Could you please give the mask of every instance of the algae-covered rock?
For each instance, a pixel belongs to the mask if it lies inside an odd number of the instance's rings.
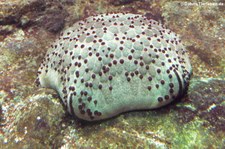
[[[122,5],[131,3],[136,0],[115,0],[117,1],[113,0],[108,0],[110,4],[117,5]]]
[[[13,123],[14,124],[10,131],[6,133],[6,136],[10,141],[4,145],[6,145],[6,147],[15,147],[15,144],[17,147],[26,148],[30,148],[34,146],[40,148],[53,145],[58,146],[62,145],[61,140],[63,136],[59,135],[62,129],[61,122],[64,115],[63,106],[62,108],[61,104],[55,101],[52,101],[52,97],[49,95],[42,94],[30,97],[29,96],[28,102],[23,103],[23,106],[19,108],[21,109],[15,113],[16,118]]]
[[[197,75],[200,77],[206,77],[208,76],[213,77],[218,76],[223,74],[224,66],[222,66],[225,62],[225,53],[224,46],[225,38],[224,16],[224,11],[218,8],[223,7],[224,9],[225,4],[218,0],[213,2],[211,1],[205,1],[201,3],[196,2],[178,1],[174,1],[165,3],[164,7],[162,7],[163,12],[162,15],[166,21],[167,26],[171,27],[175,31],[181,35],[181,39],[185,39],[185,44],[192,55],[193,52],[192,62],[194,60],[193,67]]]
[[[225,132],[225,128],[224,123],[225,125],[225,89],[224,91],[225,85],[225,80],[217,79],[212,79],[208,78],[210,79],[200,80],[194,80],[192,81],[194,85],[190,90],[189,95],[189,100],[191,104],[195,107],[197,113],[196,113],[200,118],[205,120],[204,125],[208,127],[213,131],[221,132],[221,133]]]
[[[0,25],[15,24],[19,27],[27,27],[32,25],[36,25],[37,26],[42,27],[51,32],[57,32],[63,28],[67,14],[66,10],[62,7],[62,5],[59,1],[41,0],[31,0],[33,1],[25,0],[10,0],[8,1],[4,1],[0,3]],[[8,30],[3,30],[5,34],[9,32]],[[1,30],[1,25],[0,28]]]
[[[216,0],[210,6],[210,0],[203,1],[204,5],[196,5],[192,2],[188,2],[184,0],[175,1],[123,0],[118,1],[102,0],[88,0],[90,1],[79,0],[0,0],[0,99],[2,102],[2,107],[0,131],[0,148],[96,148],[172,148],[176,149],[185,148],[200,148],[221,149],[225,148],[224,113],[224,103],[225,99],[224,86],[225,66],[224,59],[225,55],[224,42],[224,11],[225,5],[222,0]],[[123,12],[125,11],[142,14],[149,18],[164,23],[166,27],[179,34],[183,43],[187,48],[193,68],[193,77],[190,83],[188,94],[182,98],[167,106],[156,110],[140,111],[125,113],[112,119],[95,123],[81,123],[68,115],[64,115],[65,111],[59,102],[60,98],[53,92],[43,89],[38,91],[34,84],[35,74],[51,43],[58,37],[58,32],[65,26],[66,27],[85,17],[101,13],[114,12]]]
[[[3,99],[0,94],[0,124],[2,120],[2,105]]]

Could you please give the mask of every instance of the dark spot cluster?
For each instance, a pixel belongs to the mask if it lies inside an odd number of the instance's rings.
[[[97,105],[97,100],[93,100],[92,97],[93,96],[88,96],[88,94],[85,90],[84,93],[82,90],[80,94],[82,96],[78,98],[78,107],[80,114],[84,115],[86,114],[90,119],[94,119],[96,115],[97,116],[101,116],[103,114],[97,110],[90,109],[87,105],[91,103],[92,101],[94,105]]]
[[[97,104],[97,100],[93,99],[91,95],[86,91],[81,91],[77,94],[76,92],[72,92],[70,95],[70,97],[73,97],[68,100],[70,100],[69,103],[70,109],[72,114],[76,114],[77,113],[73,111],[78,111],[80,115],[85,115],[91,119],[91,120],[95,118],[96,116],[98,117],[102,115],[103,114],[99,111],[95,109],[96,110],[90,109],[88,105],[90,104],[94,104],[96,108]],[[78,110],[73,109],[77,107],[74,107],[73,107],[72,103],[75,102],[74,99],[77,99],[77,102],[78,104],[77,108]],[[69,87],[70,90],[73,90],[73,87]]]

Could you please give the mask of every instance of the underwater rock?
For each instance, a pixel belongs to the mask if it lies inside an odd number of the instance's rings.
[[[63,108],[60,104],[60,103],[52,101],[51,99],[54,99],[49,95],[44,94],[40,94],[29,98],[30,102],[26,102],[24,108],[17,112],[17,118],[15,122],[17,124],[15,130],[17,133],[17,137],[15,138],[21,138],[21,140],[19,139],[16,143],[19,148],[26,146],[29,148],[32,146],[43,148],[43,145],[47,146],[48,145],[52,143],[53,144],[57,146],[57,145],[61,143],[61,135],[59,135],[61,130],[62,130],[61,122],[64,112],[63,113]],[[14,143],[13,141],[6,145],[9,146],[14,146],[15,141]],[[9,136],[12,137],[16,137],[14,136]]]
[[[1,26],[0,24],[0,36],[4,36],[9,34],[13,32],[13,27],[9,25]]]
[[[110,3],[117,6],[119,5],[123,5],[131,3],[136,0],[119,0],[115,1],[113,0],[109,0],[109,4]]]
[[[202,119],[205,119],[204,124],[210,128],[212,130],[217,132],[221,131],[225,132],[225,124],[224,126],[225,120],[225,89],[224,91],[225,85],[225,81],[220,79],[216,79],[210,78],[211,79],[197,80],[192,80],[191,84],[192,84],[189,89],[189,100],[191,104],[195,107],[196,111],[195,113]]]
[[[118,14],[104,14],[93,16],[78,22],[66,30],[52,46],[42,63],[38,71],[38,76],[36,83],[42,87],[52,88],[57,91],[68,111],[74,116],[87,121],[92,121],[104,119],[112,117],[124,112],[133,110],[150,109],[161,107],[182,96],[186,91],[192,70],[187,53],[179,38],[176,34],[165,28],[159,23],[142,15],[134,14],[116,13]]]
[[[0,123],[2,120],[2,106],[3,98],[0,98]]]
[[[26,1],[19,0],[15,0],[17,1],[10,1],[10,3],[7,1],[0,3],[0,25],[5,25],[9,25],[16,24],[17,27],[20,27],[24,28],[35,25],[43,28],[51,32],[57,32],[63,28],[65,23],[65,19],[68,14],[66,10],[64,9],[63,4],[58,1],[44,0],[34,0],[30,1],[24,0]],[[0,30],[1,30],[1,26],[0,26]]]

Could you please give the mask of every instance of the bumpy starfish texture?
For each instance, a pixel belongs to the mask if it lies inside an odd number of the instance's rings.
[[[71,27],[64,31],[56,42],[52,46],[42,63],[38,71],[37,84],[43,87],[51,88],[57,91],[69,113],[83,120],[92,121],[104,119],[112,117],[124,112],[133,110],[150,109],[161,107],[182,96],[187,88],[192,70],[187,53],[178,36],[157,22],[138,14],[120,13],[112,14],[103,14],[89,17],[76,23]]]

